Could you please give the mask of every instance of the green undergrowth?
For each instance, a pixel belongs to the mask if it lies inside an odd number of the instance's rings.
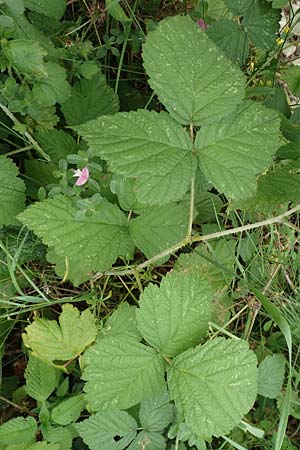
[[[300,129],[297,10],[293,3],[282,0],[224,0],[164,1],[128,0],[84,1],[0,0],[0,362],[0,450],[114,450],[256,449],[295,450],[299,448],[299,402],[300,295],[299,270]],[[295,48],[292,58],[285,50]]]

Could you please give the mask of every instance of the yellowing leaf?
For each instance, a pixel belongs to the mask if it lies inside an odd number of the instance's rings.
[[[59,317],[59,321],[36,318],[32,324],[26,327],[23,336],[24,345],[32,349],[34,355],[40,358],[51,362],[58,361],[66,361],[76,357],[82,353],[96,338],[97,328],[92,313],[87,309],[80,314],[78,309],[69,304],[65,304],[62,308],[62,312]]]

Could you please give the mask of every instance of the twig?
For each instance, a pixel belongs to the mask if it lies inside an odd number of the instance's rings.
[[[42,149],[38,143],[31,135],[28,131],[25,131],[22,133],[31,144],[33,149],[37,151],[46,161],[51,161],[51,159],[49,155]],[[4,105],[0,103],[0,107],[7,116],[11,119],[15,126],[16,125],[20,124],[22,125],[19,121],[9,109]]]
[[[193,236],[189,239],[185,238],[181,241],[177,243],[165,250],[140,264],[121,270],[113,270],[102,272],[97,272],[93,279],[96,280],[105,275],[113,275],[122,276],[136,274],[136,270],[141,270],[147,267],[165,257],[174,253],[187,245],[197,242],[203,242],[247,231],[273,224],[283,223],[284,219],[300,211],[300,204],[280,215],[258,222],[234,228],[200,236],[201,235]]]
[[[31,416],[36,417],[37,415],[37,414],[32,412],[25,408],[13,402],[6,398],[1,395],[0,396],[0,400],[1,400],[6,403],[12,406],[16,409]]]

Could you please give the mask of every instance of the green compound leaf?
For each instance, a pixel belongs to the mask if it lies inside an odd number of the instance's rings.
[[[139,416],[142,427],[148,432],[158,432],[163,433],[164,429],[173,421],[174,417],[174,405],[170,403],[169,393],[166,390],[164,393],[158,396],[152,397],[141,402]]]
[[[280,354],[276,354],[271,356],[268,356],[260,363],[258,371],[258,394],[262,395],[269,398],[274,399],[280,395],[284,379],[285,368],[286,362],[284,355]]]
[[[59,317],[59,321],[43,319],[38,318],[30,325],[25,328],[25,332],[22,336],[25,345],[32,349],[33,353],[40,358],[50,362],[57,361],[64,361],[69,360],[78,356],[96,339],[97,329],[92,313],[87,309],[80,314],[78,309],[69,304],[62,305],[62,312]]]
[[[224,2],[227,6],[230,11],[231,12],[236,16],[240,16],[244,14],[252,5],[254,1],[255,0],[224,0]]]
[[[223,51],[226,56],[234,62],[240,65],[244,63],[247,58],[249,54],[249,47],[247,38],[246,34],[239,25],[231,20],[223,19],[222,20],[216,21],[208,28],[207,33],[213,42]]]
[[[30,354],[29,361],[27,365],[25,373],[26,385],[26,390],[27,394],[36,400],[42,402],[46,400],[51,394],[58,385],[59,378],[58,374],[58,370],[46,362]]]
[[[111,116],[101,117],[95,121],[76,127],[78,131],[93,149],[96,154],[108,161],[111,170],[129,178],[137,178],[135,187],[138,201],[150,205],[161,205],[182,199],[196,170],[196,159],[192,152],[192,144],[187,133],[165,113],[150,112],[145,110],[140,110],[136,112],[122,113]]]
[[[35,440],[35,436],[37,431],[37,425],[36,420],[32,417],[25,418],[19,417],[8,421],[0,426],[0,444],[8,445],[13,444],[22,444],[29,443]]]
[[[52,106],[56,103],[61,103],[65,102],[67,98],[71,95],[71,88],[69,84],[66,80],[66,73],[65,69],[58,64],[53,62],[49,62],[45,64],[47,72],[47,78],[42,79],[35,83],[32,90],[34,100],[39,104],[47,106]]]
[[[16,166],[10,159],[0,155],[0,171],[1,175],[0,186],[0,226],[14,224],[16,221],[16,215],[25,209],[25,184],[21,179],[17,177],[18,173],[18,170]]]
[[[255,46],[267,51],[273,48],[276,44],[276,40],[279,29],[280,11],[273,9],[271,3],[268,3],[264,0],[255,0],[252,6],[245,13],[242,24],[249,38]]]
[[[226,340],[222,338],[217,338],[203,345],[189,350],[175,358],[174,363],[168,374],[168,382],[171,396],[190,429],[204,439],[229,433],[240,421],[244,414],[248,412],[254,403],[257,393],[257,363],[255,354],[249,350],[246,342],[239,340]]]
[[[180,123],[186,125],[190,123],[197,125],[218,120],[223,116],[229,114],[242,99],[245,93],[245,80],[239,69],[231,64],[209,38],[189,17],[176,16],[162,21],[154,32],[149,33],[143,48],[143,54],[144,66],[150,78],[149,83],[169,112]]]
[[[153,284],[146,287],[140,298],[140,307],[136,312],[138,327],[140,331],[147,342],[158,349],[165,354],[172,357],[186,350],[190,347],[198,344],[207,331],[212,309],[212,292],[209,282],[198,273],[195,271],[188,273],[181,273],[171,272],[164,278],[159,287]]]
[[[86,420],[74,425],[79,434],[91,450],[98,450],[101,446],[101,450],[121,450],[126,448],[136,436],[136,431],[138,426],[135,420],[125,411],[109,411],[104,413],[99,412],[95,415]]]
[[[185,204],[171,204],[164,206],[155,208],[147,211],[136,218],[131,220],[129,224],[129,232],[137,247],[144,253],[147,258],[150,258],[183,239],[187,233],[189,216],[189,205]]]
[[[112,88],[108,86],[105,78],[103,74],[99,73],[91,79],[84,79],[77,82],[75,84],[71,91],[71,95],[67,101],[61,107],[63,113],[69,126],[75,126],[103,115],[113,114],[119,110],[119,101]]]
[[[133,244],[129,235],[128,228],[128,223],[124,214],[114,205],[105,200],[99,204],[98,210],[92,215],[84,217],[76,217],[77,210],[73,205],[72,200],[68,197],[62,195],[58,195],[52,199],[37,203],[30,207],[23,213],[18,216],[19,220],[35,232],[38,236],[42,238],[44,243],[55,248],[55,252],[59,255],[67,257],[71,260],[80,262],[81,267],[81,271],[90,272],[109,269],[120,255],[126,257],[132,250]]]
[[[51,415],[52,420],[56,423],[60,425],[67,425],[78,420],[82,411],[84,410],[86,403],[85,399],[83,394],[80,394],[62,401],[57,405],[53,409]]]
[[[123,335],[119,337],[100,337],[98,342],[84,354],[84,370],[82,378],[87,382],[85,386],[86,397],[89,403],[91,410],[95,411],[109,409],[126,409],[140,402],[145,398],[157,395],[163,391],[165,387],[164,375],[165,367],[162,357],[153,349],[137,342],[135,338]]]
[[[58,20],[62,17],[65,11],[67,5],[65,0],[24,0],[25,7],[37,13],[50,17],[52,17]]]
[[[278,114],[274,111],[254,102],[244,102],[229,116],[223,119],[218,124],[202,127],[196,137],[195,146],[199,152],[199,164],[202,171],[209,181],[222,193],[226,194],[227,197],[235,199],[247,198],[256,192],[256,176],[268,167],[279,146],[280,128],[280,120]]]
[[[9,61],[11,66],[15,68],[19,72],[30,77],[47,77],[47,70],[46,66],[44,62],[44,57],[47,53],[36,40],[18,39],[8,41],[3,47],[4,54]]]

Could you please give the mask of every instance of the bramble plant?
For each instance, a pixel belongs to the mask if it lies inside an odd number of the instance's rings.
[[[298,93],[300,76],[296,68],[278,69],[277,53],[285,45],[294,22],[294,14],[282,30],[277,29],[284,0],[240,0],[175,2],[191,9],[190,15],[173,15],[156,23],[148,19],[158,2],[83,2],[97,47],[89,39],[77,39],[85,23],[65,20],[66,0],[0,0],[1,53],[0,58],[0,123],[5,145],[17,144],[10,152],[0,150],[0,286],[3,297],[0,315],[9,319],[0,330],[3,343],[23,313],[32,312],[29,325],[22,327],[22,351],[28,357],[22,385],[6,388],[12,395],[9,401],[0,393],[0,403],[6,401],[28,417],[7,418],[0,426],[0,450],[67,450],[87,447],[91,450],[172,450],[226,448],[244,449],[243,432],[263,443],[264,432],[274,434],[274,424],[262,419],[270,406],[281,410],[277,434],[261,448],[290,449],[284,439],[289,414],[300,415],[290,400],[297,395],[297,365],[292,372],[292,332],[280,310],[264,296],[280,270],[294,291],[295,283],[285,269],[291,256],[297,273],[298,226],[291,222],[279,236],[270,227],[270,243],[258,234],[239,234],[285,222],[286,218],[300,211],[299,112],[291,113],[283,88],[269,85],[277,70],[282,70],[281,86]],[[140,55],[152,94],[136,108],[124,104],[121,70],[127,45],[132,53]],[[41,262],[50,262],[63,283],[70,282],[72,296],[54,301],[44,273],[40,287],[34,281]],[[113,279],[119,279],[136,306],[128,304],[125,297],[108,308],[105,302],[116,297]],[[267,313],[259,324],[260,344],[248,346],[249,337],[261,304]],[[112,60],[117,62],[114,90],[106,76]],[[135,16],[138,6],[146,15],[147,37]],[[109,18],[103,40],[97,31],[106,14]],[[288,349],[288,378],[283,392],[286,361],[282,351]],[[264,334],[277,325],[271,347]],[[247,299],[238,310],[233,308],[235,298]],[[121,276],[136,280],[132,290]],[[38,263],[35,269],[23,265],[32,259]],[[99,279],[106,279],[102,288],[94,288]],[[242,313],[248,307],[250,312],[244,324]],[[296,314],[293,333],[299,333]],[[151,273],[143,268],[160,267]],[[17,158],[15,154],[24,152],[26,157]],[[59,314],[53,305],[62,304]],[[81,300],[89,307],[77,307]],[[165,264],[180,249],[175,259]]]

